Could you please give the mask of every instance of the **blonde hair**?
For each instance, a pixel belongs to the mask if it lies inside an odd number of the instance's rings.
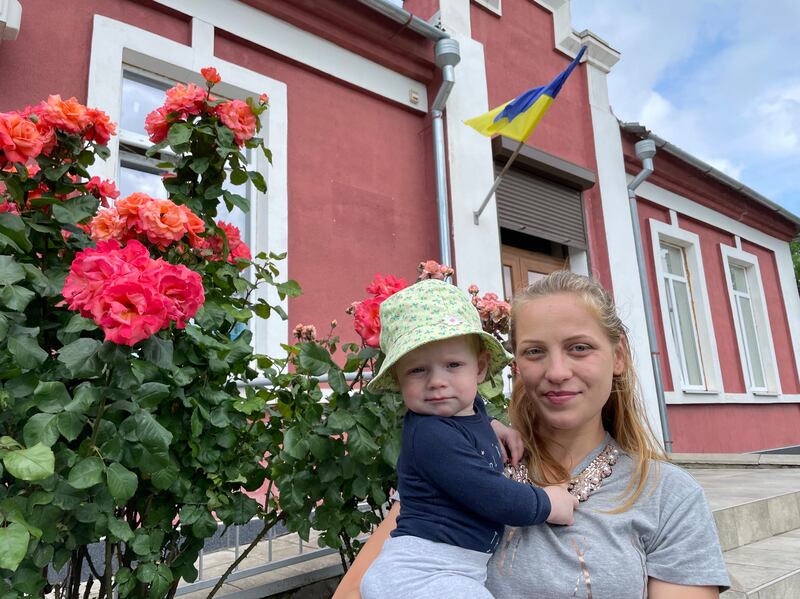
[[[640,396],[630,348],[628,343],[627,328],[618,316],[614,301],[598,282],[592,278],[567,271],[558,271],[543,278],[516,293],[512,301],[510,339],[516,354],[516,324],[521,307],[535,299],[556,294],[573,294],[579,297],[594,315],[612,345],[621,347],[623,370],[620,376],[613,376],[611,393],[601,412],[603,428],[609,432],[621,449],[635,461],[634,473],[622,496],[628,498],[613,512],[621,512],[630,508],[644,490],[652,461],[666,460],[666,456],[657,441],[647,421]],[[509,411],[512,426],[520,432],[525,440],[529,473],[534,483],[541,486],[566,482],[571,478],[570,472],[554,459],[546,447],[546,438],[536,423],[537,417],[535,405],[527,396],[522,382],[519,376],[514,383]]]

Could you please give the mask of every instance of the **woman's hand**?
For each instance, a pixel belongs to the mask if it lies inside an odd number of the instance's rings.
[[[521,459],[524,452],[524,443],[521,434],[516,430],[505,425],[497,419],[493,419],[490,423],[500,443],[502,458],[504,463],[510,460],[512,466],[516,466]]]

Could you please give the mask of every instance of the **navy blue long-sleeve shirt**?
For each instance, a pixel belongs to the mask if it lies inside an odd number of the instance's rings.
[[[397,465],[399,493],[402,505],[397,527],[391,536],[409,535],[487,553],[495,551],[502,534],[504,525],[525,526],[545,522],[551,511],[549,498],[542,489],[510,480],[503,475],[503,465],[497,438],[489,423],[482,398],[477,397],[474,403],[475,415],[444,417],[417,414],[409,410],[405,416],[401,452]]]

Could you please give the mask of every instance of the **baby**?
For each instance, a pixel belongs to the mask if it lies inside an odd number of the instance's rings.
[[[397,470],[402,507],[397,527],[361,581],[362,599],[400,597],[404,599],[449,598],[492,599],[484,585],[487,561],[499,542],[505,525],[524,526],[542,523],[571,524],[577,500],[561,486],[540,488],[504,478],[501,451],[477,388],[486,376],[500,372],[511,358],[495,338],[482,330],[479,314],[467,296],[455,286],[438,280],[423,280],[391,296],[380,305],[381,348],[386,356],[379,373],[368,385],[369,392],[400,392],[408,409],[404,422],[402,444]]]

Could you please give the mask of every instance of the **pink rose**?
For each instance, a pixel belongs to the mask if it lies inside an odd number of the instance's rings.
[[[0,205],[0,214],[5,213],[9,213],[19,215],[19,211],[17,205],[8,201],[9,200],[4,200]]]
[[[179,84],[166,91],[166,99],[164,105],[167,113],[179,113],[183,119],[188,115],[196,115],[201,113],[207,97],[207,92],[203,89],[192,83],[187,85]]]
[[[222,103],[216,107],[215,111],[223,124],[232,130],[236,144],[242,147],[243,143],[255,135],[256,127],[256,118],[249,106],[244,102],[238,99]]]
[[[75,96],[66,100],[62,100],[60,95],[50,95],[47,100],[34,109],[41,119],[49,125],[66,132],[75,134],[83,132],[91,123],[89,113],[86,107],[78,102]]]
[[[10,113],[0,113],[0,147],[8,161],[13,162],[26,163],[29,159],[34,158],[41,153],[43,146],[43,140],[35,124],[18,113],[12,112]]]
[[[384,277],[376,273],[374,280],[365,290],[380,301],[382,301],[391,295],[408,286],[404,278],[399,279],[390,275]]]
[[[203,77],[210,86],[219,83],[221,79],[220,75],[214,67],[204,67],[206,68],[201,68],[200,72]]]
[[[159,268],[154,270],[148,275],[148,279],[154,282],[157,289],[164,299],[168,318],[176,322],[176,326],[180,329],[185,328],[185,322],[193,317],[204,303],[204,290],[201,278],[199,274],[182,265],[175,265],[159,260]]]
[[[108,206],[108,199],[117,199],[120,194],[114,182],[108,179],[102,180],[98,177],[94,175],[86,184],[86,190],[100,200],[103,206]]]
[[[91,238],[96,241],[123,240],[127,231],[126,220],[120,216],[116,209],[110,208],[100,208],[89,224]]]
[[[105,145],[116,132],[116,124],[112,122],[106,113],[101,110],[93,108],[88,108],[87,113],[91,126],[86,132],[84,136],[88,141],[92,141],[96,143]]]
[[[130,346],[151,336],[165,326],[168,321],[167,306],[162,295],[147,282],[135,276],[117,278],[105,285],[89,307],[92,318],[104,330],[106,341]]]
[[[150,141],[154,143],[159,143],[167,137],[169,127],[172,121],[168,117],[168,111],[163,105],[149,113],[146,117],[144,127],[149,136]]]
[[[380,347],[380,338],[381,324],[379,316],[379,308],[381,301],[375,298],[371,298],[359,302],[355,309],[354,316],[355,321],[354,326],[356,331],[361,337],[367,346],[376,348]]]

